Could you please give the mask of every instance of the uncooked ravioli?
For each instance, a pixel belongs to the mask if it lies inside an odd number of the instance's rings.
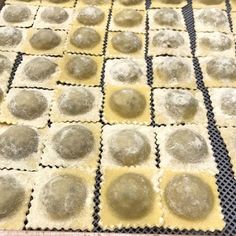
[[[164,198],[168,207],[172,213],[176,215],[189,221],[201,220],[207,217],[210,213],[213,208],[214,200],[213,194],[211,189],[209,185],[200,178],[191,174],[180,174],[173,177],[168,183],[164,190]]]
[[[188,128],[180,128],[175,131],[169,134],[166,141],[165,146],[166,151],[174,158],[178,160],[183,163],[198,163],[204,161],[208,156],[209,151],[208,150],[208,146],[204,137]]]
[[[77,21],[81,23],[81,24],[88,25],[96,25],[100,23],[104,20],[105,16],[105,13],[99,8],[95,6],[88,6],[83,8],[79,11],[79,12],[77,16]]]
[[[112,181],[108,187],[106,194],[106,198],[109,206],[115,214],[117,214],[120,218],[127,219],[138,219],[143,217],[147,215],[150,211],[153,206],[154,192],[152,184],[146,177],[141,174],[133,173],[126,173],[121,175]]]
[[[140,132],[136,130],[130,129],[124,129],[122,130],[117,132],[112,135],[109,140],[109,150],[112,156],[117,162],[123,166],[130,166],[139,164],[148,159],[150,154],[151,148],[149,142],[149,140]]]
[[[32,35],[32,36],[29,41],[32,47],[36,49],[37,50],[49,50],[53,49],[58,46],[61,42],[61,38],[57,33],[50,29],[41,29]]]
[[[154,15],[154,20],[157,24],[165,26],[176,26],[174,25],[178,24],[179,19],[179,15],[178,14],[174,9],[168,8],[161,8],[163,9],[158,9]]]
[[[197,100],[190,92],[182,90],[172,90],[167,93],[165,97],[165,107],[169,115],[176,119],[188,119],[193,118],[196,113],[198,109],[198,102]]]
[[[53,149],[59,154],[61,158],[68,160],[79,159],[83,158],[90,153],[93,149],[95,144],[95,140],[92,132],[87,128],[83,126],[79,125],[69,125],[59,130],[53,137],[52,141],[53,145]]]
[[[0,193],[1,191],[0,198],[0,219],[2,219],[9,216],[13,214],[19,209],[23,202],[25,198],[25,192],[24,188],[19,182],[17,179],[9,175],[4,175],[6,176],[1,175],[3,176],[0,176]]]
[[[123,5],[128,6],[137,5],[143,2],[143,0],[119,0],[119,2]]]
[[[93,107],[93,106],[95,99],[93,95],[88,89],[80,87],[71,87],[73,88],[69,88],[62,93],[58,99],[58,107],[60,111],[64,114],[71,116],[74,116],[84,114],[90,111]]]
[[[43,206],[45,210],[52,218],[57,219],[66,219],[70,217],[74,216],[80,212],[84,207],[86,201],[87,193],[87,187],[84,182],[82,178],[69,174],[59,175],[54,177],[47,182],[42,188],[40,192],[40,196],[39,199]]]
[[[89,49],[93,48],[97,45],[98,45],[101,40],[101,36],[100,35],[95,29],[87,27],[81,27],[76,30],[75,30],[70,39],[71,45],[72,43],[75,47],[83,49]]]
[[[66,67],[65,67],[68,74],[74,78],[79,80],[84,79],[88,79],[95,75],[97,72],[97,64],[95,60],[88,56],[82,55],[77,55],[71,57],[66,64]]]
[[[64,8],[54,7],[48,7],[44,9],[41,14],[41,19],[45,22],[53,24],[61,24],[66,21],[69,17],[69,15],[66,10],[62,9]]]
[[[127,27],[133,27],[139,25],[142,21],[143,17],[141,13],[136,10],[132,9],[125,9],[120,11],[115,15],[114,16],[114,21],[118,26]]]
[[[146,100],[144,96],[138,91],[134,89],[130,88],[124,88],[113,92],[109,100],[109,104],[111,109],[122,117],[125,118],[133,118],[137,117],[143,113],[146,107]]]
[[[30,17],[31,15],[31,11],[27,6],[15,5],[10,5],[6,7],[3,13],[3,19],[8,22],[13,23],[18,23],[27,21]]]
[[[233,89],[228,89],[222,94],[221,98],[221,102],[220,106],[222,111],[227,115],[234,116],[236,116],[236,89],[235,89],[231,88]]]
[[[35,152],[37,152],[39,141],[39,137],[36,131],[33,129],[27,126],[19,125],[15,125],[10,127],[0,135],[0,156],[9,159],[16,161],[26,158]]]
[[[40,82],[44,81],[49,78],[50,78],[50,76],[56,72],[57,64],[50,60],[50,59],[43,57],[37,57],[35,58],[34,58],[25,64],[23,71],[27,78],[28,79],[32,81]]]
[[[0,76],[4,71],[9,72],[10,72],[11,66],[11,61],[4,55],[0,54]]]
[[[18,29],[19,28],[9,27],[1,27],[0,30],[0,46],[7,47],[11,47],[19,45],[22,40],[23,37],[22,30]]]
[[[8,108],[12,115],[18,118],[26,120],[33,120],[41,116],[46,110],[48,106],[47,100],[43,94],[39,91],[33,90],[28,90],[24,89],[17,92],[15,94],[12,98],[8,104]]]
[[[128,32],[123,32],[117,33],[112,37],[111,41],[112,45],[117,51],[128,54],[129,53],[134,53],[138,51],[142,48],[142,42],[139,36],[135,33],[127,31]]]

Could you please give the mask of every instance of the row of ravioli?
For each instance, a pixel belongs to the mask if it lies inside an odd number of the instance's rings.
[[[95,188],[95,172],[79,168],[47,168],[41,169],[37,172],[25,172],[13,170],[1,170],[0,175],[1,198],[0,213],[0,228],[9,229],[36,229],[93,230],[93,215],[95,210],[98,211],[99,219],[98,223],[102,229],[129,228],[162,226],[170,228],[202,230],[207,231],[222,230],[224,226],[224,222],[218,197],[217,186],[215,182],[215,178],[207,172],[185,172],[166,169],[160,171],[156,168],[134,167],[121,167],[119,168],[108,168],[104,170],[101,182],[101,188],[99,191],[99,200],[98,208],[94,208],[94,194],[98,194]]]

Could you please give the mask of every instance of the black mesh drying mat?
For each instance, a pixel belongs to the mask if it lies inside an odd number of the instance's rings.
[[[217,129],[210,97],[207,89],[204,84],[202,74],[198,60],[195,56],[196,38],[196,33],[194,29],[194,25],[192,4],[192,0],[188,0],[188,5],[183,8],[183,12],[191,42],[191,47],[193,56],[193,60],[198,89],[203,92],[205,105],[207,109],[208,125],[208,131],[210,136],[210,140],[213,148],[215,160],[216,160],[219,173],[216,177],[223,212],[226,225],[223,231],[208,232],[189,230],[171,230],[167,228],[160,227],[130,228],[126,228],[110,230],[102,230],[98,224],[99,218],[99,202],[101,177],[100,166],[96,172],[96,181],[94,202],[95,204],[93,217],[94,217],[93,223],[94,227],[92,232],[103,232],[126,233],[160,234],[193,235],[229,235],[236,236],[236,182],[233,175],[232,168],[226,147],[218,129]],[[153,77],[152,72],[152,62],[151,57],[145,56],[147,63],[148,84],[151,86]],[[14,77],[15,72],[22,59],[22,54],[19,52],[14,65],[10,80],[10,84]],[[230,7],[229,0],[226,0],[227,11],[232,31],[232,24],[230,16]],[[151,126],[154,126],[153,96],[151,99],[152,115],[152,121]],[[103,93],[104,79],[104,67],[103,69],[101,85]],[[157,150],[156,156],[157,166],[159,165],[159,154]],[[146,0],[146,8],[150,7],[151,0]],[[0,0],[0,10],[4,4],[4,0]],[[103,125],[105,124],[102,119],[102,111],[100,121]],[[101,160],[102,145],[100,148],[100,158]],[[148,31],[148,22],[146,28]],[[99,161],[99,167],[100,165],[100,159]],[[105,41],[105,47],[106,45],[106,40]]]

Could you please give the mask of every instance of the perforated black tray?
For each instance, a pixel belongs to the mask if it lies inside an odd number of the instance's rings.
[[[220,194],[221,204],[226,223],[226,225],[223,231],[208,232],[189,230],[172,230],[162,227],[142,228],[116,229],[112,231],[101,229],[98,224],[99,218],[99,192],[101,180],[100,166],[96,173],[96,182],[94,202],[95,204],[95,210],[93,216],[94,218],[93,223],[94,227],[92,232],[141,233],[165,234],[188,235],[229,235],[236,236],[236,181],[233,175],[232,168],[226,147],[218,129],[217,129],[212,106],[208,91],[204,84],[202,74],[198,60],[195,56],[195,44],[196,34],[194,29],[194,25],[192,5],[192,0],[188,0],[188,5],[183,8],[183,12],[188,32],[190,36],[193,59],[198,89],[201,90],[204,96],[204,101],[207,109],[208,125],[208,130],[215,157],[220,174],[216,175],[218,188]],[[147,62],[148,82],[151,87],[152,84],[153,75],[152,72],[152,59],[146,55],[145,56]],[[14,77],[15,72],[22,59],[22,55],[20,52],[17,58],[11,75],[10,84]],[[229,0],[226,0],[227,11],[232,31],[232,22],[230,16],[230,7]],[[151,98],[152,108],[152,121],[151,126],[154,126],[153,98]],[[102,91],[104,86],[104,69],[103,72],[101,82]],[[149,9],[151,0],[146,0],[146,8]],[[4,4],[4,0],[0,0],[0,10]],[[157,150],[157,167],[159,164],[159,155]],[[100,123],[105,124],[102,119],[103,115],[101,111],[101,116]],[[148,24],[147,22],[146,29],[148,33]],[[104,47],[106,46],[107,36],[106,38]],[[102,146],[99,151],[102,152]],[[27,223],[26,219],[25,223]]]

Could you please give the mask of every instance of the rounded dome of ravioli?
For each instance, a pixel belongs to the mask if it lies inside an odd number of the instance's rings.
[[[174,26],[178,23],[179,19],[178,13],[173,9],[169,8],[161,8],[163,9],[158,9],[154,15],[154,20],[157,24],[161,25],[170,26]]]
[[[119,0],[120,3],[127,6],[140,4],[141,2],[142,4],[143,0]]]
[[[7,46],[11,47],[16,46],[21,42],[23,37],[22,32],[21,30],[13,27],[1,27],[0,30],[0,46]]]
[[[198,19],[204,24],[213,26],[218,27],[219,27],[227,23],[227,18],[223,12],[219,9],[215,9],[205,8],[207,9],[202,9],[199,15],[198,14]]]
[[[80,125],[68,125],[57,132],[53,137],[53,147],[55,151],[59,154],[61,158],[71,160],[76,159],[80,159],[84,157],[92,151],[94,147],[95,143],[94,137],[92,132],[87,128]]]
[[[87,49],[95,47],[101,41],[101,37],[97,31],[95,29],[87,27],[80,27],[74,32],[70,39],[70,41],[74,46],[78,48]]]
[[[151,148],[148,140],[143,134],[138,131],[130,129],[124,129],[112,135],[109,140],[109,150],[113,158],[123,166],[130,166],[139,164],[149,158],[150,152],[151,152]]]
[[[8,105],[8,108],[12,115],[18,118],[26,120],[32,120],[37,118],[43,114],[47,108],[48,106],[47,100],[41,92],[34,90],[22,90],[18,92],[14,95],[14,96],[10,101]]]
[[[208,155],[208,147],[206,141],[203,136],[188,128],[179,128],[179,129],[171,133],[167,139],[165,146],[167,152],[174,158],[178,160],[183,163],[198,163],[203,161]]]
[[[65,3],[70,1],[72,0],[48,0],[49,2],[56,3]]]
[[[59,175],[49,180],[43,187],[40,193],[40,200],[46,211],[52,218],[59,219],[65,219],[73,216],[80,212],[84,207],[86,201],[87,193],[87,188],[83,180],[79,177],[69,174],[65,174],[63,175]]]
[[[206,67],[207,74],[216,79],[220,79],[225,80],[223,79],[235,80],[236,78],[236,62],[234,58],[221,57],[217,57],[208,61]]]
[[[172,48],[174,49],[179,48],[179,47],[184,45],[185,41],[183,37],[180,33],[176,31],[164,30],[159,30],[161,31],[157,32],[153,38],[152,43],[154,47]]]
[[[4,55],[0,54],[0,75],[5,71],[10,72],[11,68],[11,61]]]
[[[48,7],[44,9],[41,14],[41,19],[45,22],[53,24],[60,24],[64,22],[69,18],[69,13],[68,15],[67,11],[62,8],[56,7]]]
[[[127,27],[131,27],[139,25],[142,21],[143,17],[141,13],[136,10],[132,9],[126,9],[119,11],[114,17],[114,21],[118,26]]]
[[[189,119],[193,117],[196,113],[198,109],[198,101],[190,92],[182,90],[175,90],[168,92],[165,97],[165,107],[169,115],[175,118],[180,119]]]
[[[200,0],[201,3],[208,5],[215,5],[220,4],[225,0]]]
[[[22,203],[25,197],[25,193],[24,189],[17,180],[9,175],[4,175],[6,176],[0,176],[0,193],[1,191],[0,200],[0,219],[1,219],[10,215],[17,211],[20,206]]]
[[[121,116],[125,118],[134,118],[142,114],[144,111],[146,107],[146,100],[144,96],[138,91],[134,89],[130,88],[125,88],[115,91],[111,96],[109,102],[110,108]]]
[[[177,81],[181,81],[185,79],[190,77],[191,73],[191,70],[188,64],[184,62],[181,58],[171,57],[166,57],[165,60],[160,61],[162,62],[159,62],[155,69],[156,72],[158,76],[159,77],[165,80],[172,81],[170,80]]]
[[[196,176],[189,174],[180,174],[182,175],[177,175],[170,180],[166,187],[164,191],[164,197],[168,207],[173,213],[183,218],[193,220],[204,219],[211,212],[214,203],[214,199],[212,191],[209,185],[200,178]]]
[[[108,187],[106,194],[108,205],[119,217],[126,219],[136,219],[141,218],[147,215],[153,206],[154,192],[151,182],[144,176],[140,174],[134,173],[125,173],[113,180]]]
[[[135,82],[141,77],[143,73],[138,64],[130,59],[121,59],[118,61],[111,67],[110,72],[111,75],[113,79],[117,81],[130,83]]]
[[[54,48],[58,46],[61,42],[61,38],[57,33],[50,29],[41,29],[39,30],[33,34],[29,41],[32,47],[38,50],[49,50]]]
[[[88,6],[83,8],[79,11],[79,12],[77,16],[77,21],[81,23],[81,24],[88,25],[96,25],[100,23],[104,20],[105,16],[105,14],[100,8],[93,6]]]
[[[77,79],[88,79],[95,75],[97,72],[97,64],[95,60],[94,60],[90,57],[82,55],[76,55],[78,56],[74,56],[69,59],[66,65],[66,69],[69,75]]]
[[[0,155],[5,158],[8,159],[14,160],[16,161],[27,157],[31,155],[32,153],[37,152],[39,142],[39,138],[37,132],[33,129],[27,126],[17,125],[13,125],[5,131],[0,135]]]
[[[114,35],[111,40],[112,46],[118,51],[124,53],[134,53],[138,51],[142,48],[142,42],[140,38],[135,33],[131,32],[119,32]]]
[[[56,72],[57,64],[47,58],[43,57],[38,57],[34,58],[26,63],[23,69],[24,73],[29,80],[39,82],[43,81],[47,79],[53,74]]]
[[[3,13],[3,19],[8,22],[13,23],[18,23],[27,21],[30,17],[31,16],[31,12],[29,8],[27,6],[15,5],[10,5],[6,7]]]
[[[200,39],[200,44],[203,46],[215,51],[223,51],[231,48],[233,43],[231,39],[226,35],[222,33],[216,32],[215,33],[206,35],[201,38]]]
[[[64,91],[61,95],[58,100],[58,107],[60,111],[64,114],[72,116],[74,116],[86,113],[92,109],[95,99],[93,95],[88,89],[84,88],[73,88],[73,87]]]
[[[222,94],[221,99],[221,109],[225,114],[233,116],[236,116],[236,89],[228,89]]]

